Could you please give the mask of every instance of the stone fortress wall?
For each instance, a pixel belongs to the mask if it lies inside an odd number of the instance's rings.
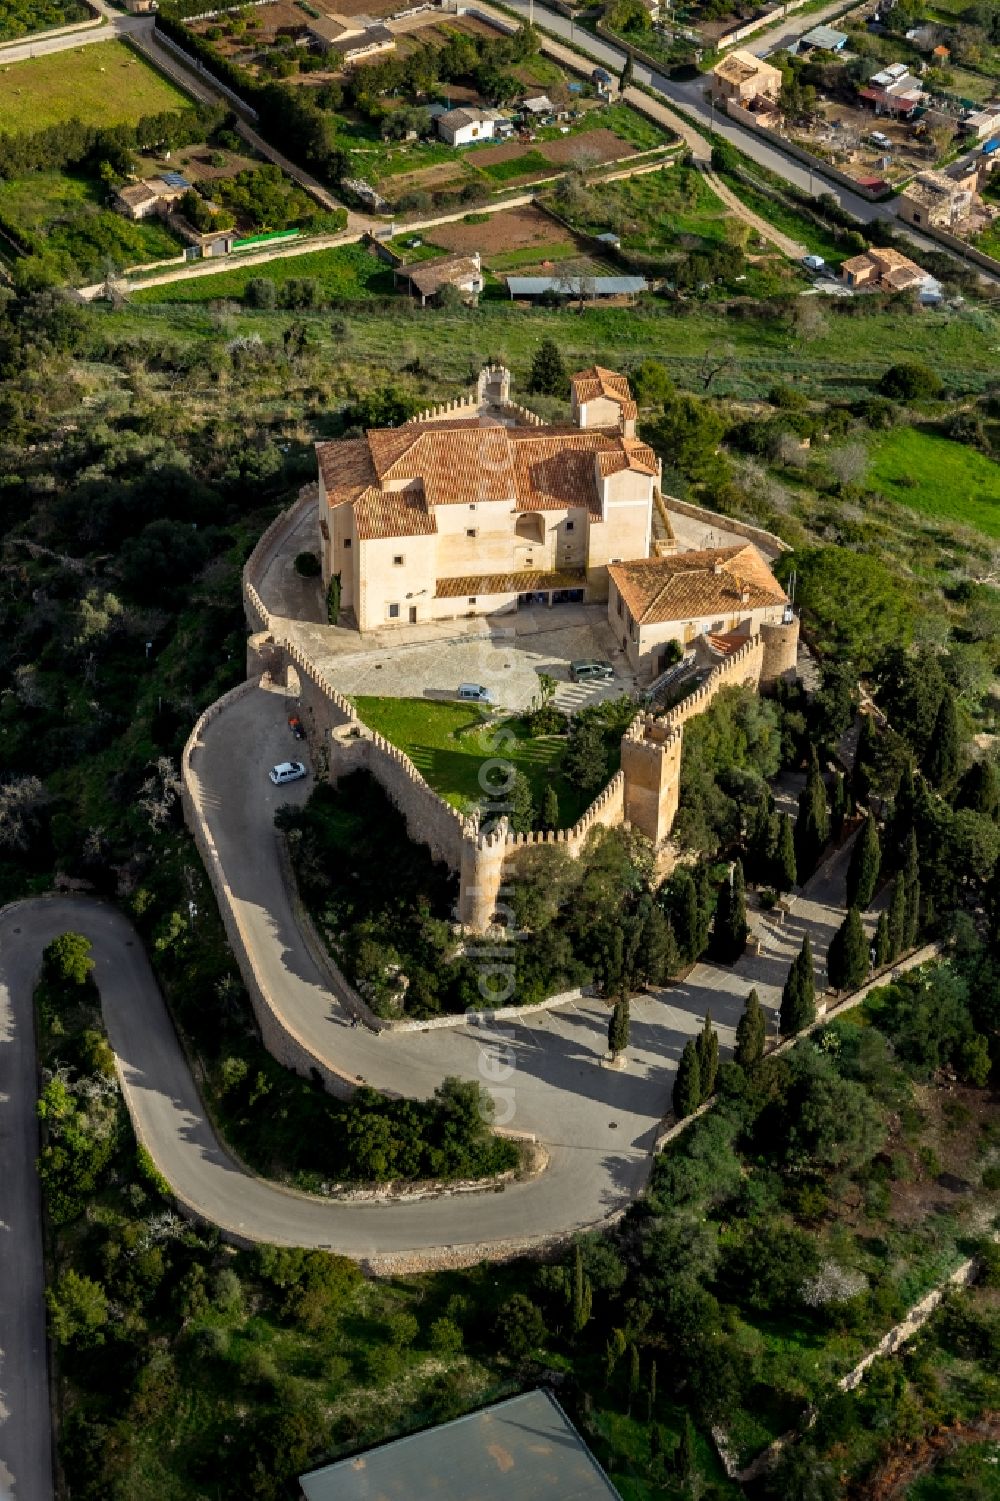
[[[796,670],[799,620],[764,626],[737,651],[718,665],[698,689],[665,716],[639,712],[623,736],[621,767],[572,828],[513,834],[504,815],[488,831],[480,828],[479,815],[462,815],[431,788],[409,756],[361,722],[353,706],[284,632],[284,623],[269,613],[258,589],[277,547],[316,502],[317,486],[305,485],[294,505],[271,523],[256,545],[243,570],[244,601],[252,635],[248,643],[247,676],[284,684],[297,694],[318,774],[336,781],[356,768],[368,769],[404,817],[411,839],[424,843],[460,877],[459,920],[476,933],[489,929],[501,900],[504,882],[535,849],[552,845],[578,857],[592,829],[627,823],[649,838],[658,851],[665,852],[678,804],[684,722],[704,711],[722,688],[743,685],[765,689]],[[510,403],[510,374],[501,366],[483,369],[474,392],[421,413],[415,420],[432,421],[474,416],[484,402],[502,414],[540,420]],[[769,534],[741,527],[754,541],[768,542],[772,557],[783,545]],[[696,507],[683,507],[684,513],[714,516]]]

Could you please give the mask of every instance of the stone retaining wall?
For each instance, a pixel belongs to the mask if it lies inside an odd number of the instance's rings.
[[[662,498],[668,518],[671,511],[735,533],[754,543],[770,558],[776,558],[783,553],[792,551],[791,547],[775,534],[758,527],[665,494]]]

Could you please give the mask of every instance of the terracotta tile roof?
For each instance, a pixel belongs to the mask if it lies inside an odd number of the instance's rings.
[[[353,501],[367,488],[378,481],[367,440],[359,438],[336,441],[321,442],[316,445],[317,457],[329,504],[333,506]]]
[[[738,547],[693,551],[611,565],[608,571],[636,623],[653,624],[677,620],[690,620],[721,612],[784,604],[787,597],[756,547],[748,543]]]
[[[632,439],[623,438],[615,449],[599,453],[597,460],[600,471],[605,477],[628,469],[649,475],[655,478],[659,473],[654,451],[647,446]]]
[[[595,365],[577,373],[571,377],[571,387],[579,404],[603,396],[620,401],[631,401],[632,395],[627,379],[622,375],[602,367]]]
[[[354,509],[357,534],[360,541],[376,540],[435,534],[438,529],[434,515],[428,511],[421,490],[388,492],[372,487],[362,493],[355,502]]]
[[[360,505],[363,495],[366,515],[375,515],[371,492],[390,496],[419,483],[423,513],[430,516],[437,505],[508,501],[529,512],[581,507],[597,520],[602,515],[598,474],[605,477],[627,470],[655,479],[659,469],[650,447],[604,427],[582,431],[574,426],[509,428],[468,419],[451,419],[440,422],[409,423],[395,429],[371,430],[362,438],[317,444],[317,453],[329,506]],[[379,526],[386,526],[395,514],[409,527],[416,525],[412,495],[403,509],[381,508]],[[380,530],[371,535],[392,535]]]
[[[581,569],[555,571],[529,570],[499,574],[442,578],[436,580],[435,598],[475,597],[536,591],[584,588],[586,584],[586,571]]]

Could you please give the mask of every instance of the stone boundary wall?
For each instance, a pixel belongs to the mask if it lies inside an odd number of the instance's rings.
[[[695,520],[704,521],[744,537],[755,544],[772,558],[794,550],[778,536],[754,525],[730,518],[722,514],[669,495],[663,495],[662,499],[668,518],[671,511]]]

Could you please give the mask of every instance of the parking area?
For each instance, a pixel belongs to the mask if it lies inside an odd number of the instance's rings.
[[[319,650],[317,663],[342,692],[351,695],[453,699],[461,683],[481,684],[489,690],[494,703],[512,710],[524,709],[538,693],[541,675],[547,674],[556,680],[555,703],[566,712],[637,688],[635,677],[611,630],[605,605],[566,604],[522,607],[516,613],[472,622],[443,622],[421,629],[421,639],[407,640],[405,627],[384,634],[378,645],[355,652],[323,653],[322,643],[311,633],[311,651]],[[615,677],[604,683],[573,683],[569,664],[582,660],[611,662]],[[475,633],[460,628],[475,625]]]

